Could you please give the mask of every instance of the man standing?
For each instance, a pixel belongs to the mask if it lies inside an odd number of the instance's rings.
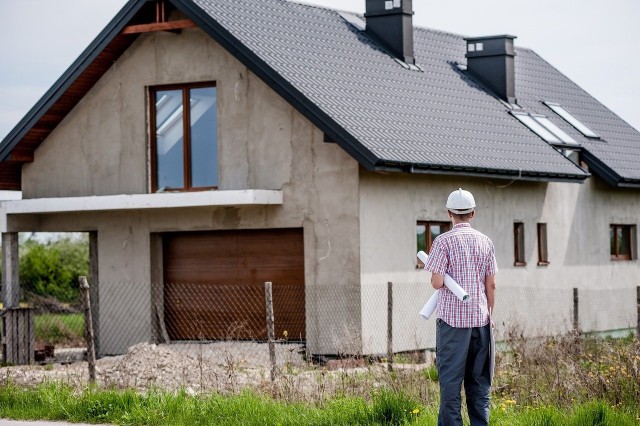
[[[425,268],[432,273],[431,282],[433,288],[440,289],[437,307],[436,334],[436,361],[439,377],[441,398],[438,425],[462,425],[461,406],[461,386],[464,381],[467,406],[471,425],[487,425],[489,420],[490,374],[490,313],[493,309],[497,268],[493,243],[488,237],[472,228],[469,222],[474,218],[476,205],[473,194],[460,188],[449,195],[446,205],[453,229],[438,236],[433,242]],[[469,301],[461,302],[444,284],[444,274],[449,274],[470,296]]]

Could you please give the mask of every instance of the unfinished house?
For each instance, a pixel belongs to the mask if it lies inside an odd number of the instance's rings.
[[[16,306],[19,297],[18,232],[89,232],[91,243],[92,294],[100,354],[119,354],[136,342],[264,338],[263,329],[248,326],[229,332],[246,316],[264,317],[263,282],[273,282],[276,334],[303,341],[313,354],[336,354],[348,345],[361,353],[381,353],[386,349],[387,282],[394,282],[394,351],[433,348],[433,326],[416,315],[432,290],[414,255],[450,226],[444,204],[448,194],[459,187],[472,191],[478,204],[473,226],[494,239],[499,268],[496,319],[504,324],[517,316],[527,327],[539,324],[542,309],[556,331],[571,327],[573,288],[598,291],[579,313],[582,329],[596,331],[627,329],[637,319],[633,302],[640,275],[637,257],[637,230],[640,207],[640,134],[529,48],[518,47],[515,35],[465,36],[412,26],[412,0],[367,0],[364,16],[285,0],[131,0],[0,144],[0,189],[22,191],[22,199],[1,203],[4,306]]]

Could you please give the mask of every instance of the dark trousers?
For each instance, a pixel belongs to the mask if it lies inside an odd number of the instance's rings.
[[[474,328],[453,328],[441,319],[437,319],[436,326],[436,363],[438,371],[441,398],[438,422],[438,426],[462,425],[461,406],[461,388],[464,383],[468,413],[472,426],[488,424],[490,405],[490,361],[489,357],[490,345],[490,325]]]

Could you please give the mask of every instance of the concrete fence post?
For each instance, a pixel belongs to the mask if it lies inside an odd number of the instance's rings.
[[[392,282],[388,282],[387,285],[387,370],[392,372],[393,368],[393,286]]]
[[[272,282],[265,282],[265,292],[266,314],[266,319],[268,343],[271,366],[271,381],[274,382],[276,373],[276,365],[275,342],[274,317],[272,291]]]
[[[94,331],[92,317],[90,295],[90,289],[87,280],[85,276],[80,276],[79,281],[83,304],[85,324],[85,333],[87,349],[87,357],[90,383],[95,383],[96,378],[95,365],[96,360],[95,357]]]

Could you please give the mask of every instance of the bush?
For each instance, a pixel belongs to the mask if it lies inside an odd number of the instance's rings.
[[[88,275],[88,242],[86,237],[79,239],[64,238],[56,241],[45,243],[30,239],[21,244],[21,250],[19,264],[20,275],[23,288],[27,291],[43,296],[51,296],[63,302],[72,303],[77,301],[79,295],[78,276]]]

